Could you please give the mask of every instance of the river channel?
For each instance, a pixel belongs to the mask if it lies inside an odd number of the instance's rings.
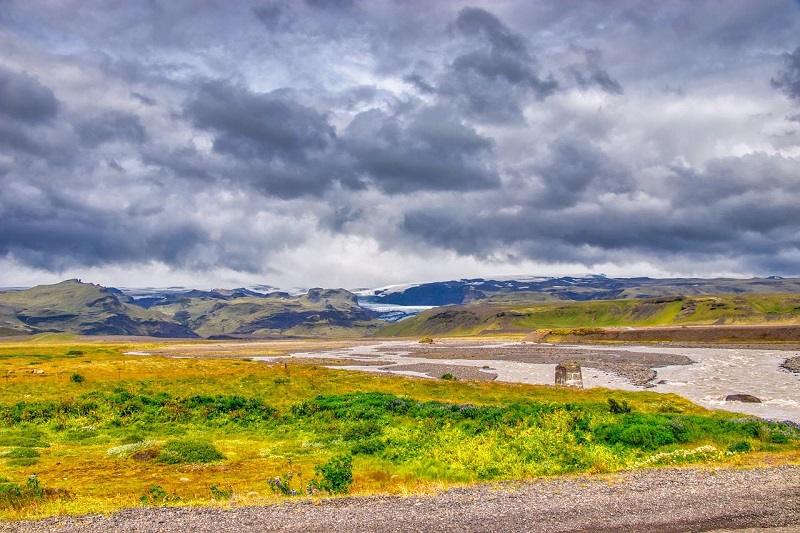
[[[626,352],[634,359],[640,354],[663,354],[666,358],[676,355],[687,356],[692,364],[654,366],[658,376],[647,385],[647,390],[663,393],[676,393],[706,408],[728,410],[770,419],[800,421],[800,374],[794,374],[779,367],[784,360],[798,354],[790,351],[757,349],[632,346],[547,345],[557,355],[559,350],[577,350]],[[503,382],[550,385],[554,383],[555,363],[538,363],[504,360],[503,351],[513,352],[525,348],[521,342],[471,343],[470,348],[474,354],[467,357],[432,358],[419,351],[417,342],[410,341],[386,341],[331,350],[293,353],[290,358],[338,359],[337,368],[373,372],[383,372],[427,378],[439,377],[436,372],[467,368],[476,376]],[[620,390],[644,390],[615,372],[604,371],[585,365],[583,369],[583,387],[603,387]],[[725,397],[731,394],[748,394],[760,399],[762,403],[725,402]],[[255,357],[262,360],[278,360],[283,358]],[[481,350],[493,355],[481,358]],[[342,358],[352,363],[342,367]],[[430,372],[432,365],[437,371]]]

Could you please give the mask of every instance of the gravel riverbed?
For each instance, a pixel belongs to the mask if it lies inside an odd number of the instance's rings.
[[[545,532],[580,531],[613,532],[627,531],[668,532],[737,530],[800,531],[800,465],[749,469],[708,469],[698,468],[638,470],[611,475],[540,479],[535,481],[479,485],[452,489],[436,495],[403,497],[351,497],[313,502],[305,500],[270,506],[229,508],[133,508],[108,516],[58,517],[37,521],[1,523],[0,530],[24,533],[60,531],[65,532],[242,532],[261,531],[398,532],[413,531],[438,532],[462,531],[469,532],[522,531]]]

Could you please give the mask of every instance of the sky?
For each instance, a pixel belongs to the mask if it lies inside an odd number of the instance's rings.
[[[283,287],[376,287],[396,283],[479,277],[592,273],[620,276],[800,276],[800,2],[787,0],[588,0],[402,1],[0,0],[0,286],[30,286],[74,277],[106,285],[134,287],[231,287],[261,284]]]

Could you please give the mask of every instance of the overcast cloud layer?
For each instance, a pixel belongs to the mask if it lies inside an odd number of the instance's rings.
[[[372,286],[409,281],[492,275],[603,272],[612,275],[800,275],[800,3],[787,0],[665,1],[640,0],[468,2],[362,1],[201,2],[197,0],[134,2],[2,0],[0,8],[0,286],[27,285],[75,276],[104,284],[226,286],[261,283],[283,286]]]

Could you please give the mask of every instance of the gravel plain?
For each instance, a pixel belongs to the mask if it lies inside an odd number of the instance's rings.
[[[530,343],[510,343],[500,346],[482,346],[472,342],[454,342],[449,340],[431,345],[409,345],[406,349],[411,355],[432,359],[456,359],[471,358],[487,360],[495,359],[535,364],[557,364],[569,361],[577,362],[583,367],[593,368],[615,374],[628,380],[635,385],[648,386],[657,376],[657,368],[670,365],[692,365],[692,360],[685,356],[673,354],[638,352],[623,350],[611,350],[593,351],[565,346],[555,346]]]
[[[37,521],[1,523],[0,530],[24,533],[43,532],[252,532],[256,531],[395,532],[455,532],[561,532],[570,531],[613,532],[632,531],[663,532],[748,530],[791,532],[800,531],[800,465],[747,469],[713,469],[695,468],[638,470],[610,475],[550,478],[526,482],[512,482],[455,488],[436,495],[403,497],[350,497],[317,501],[301,500],[273,506],[220,508],[133,508],[108,516],[58,517]]]

